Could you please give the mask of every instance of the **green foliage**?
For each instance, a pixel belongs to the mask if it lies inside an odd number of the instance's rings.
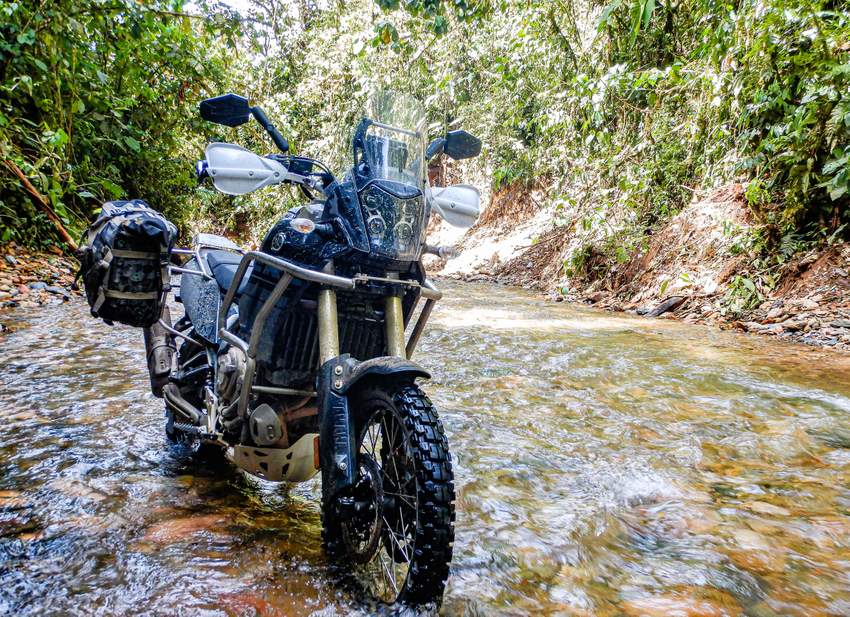
[[[739,247],[763,255],[847,235],[850,219],[850,14],[846,0],[685,0],[675,3],[664,0],[353,0],[343,3],[260,1],[237,24],[221,6],[202,6],[203,18],[186,16],[183,0],[134,1],[42,0],[38,3],[7,2],[0,7],[0,154],[18,163],[63,218],[75,228],[102,199],[141,195],[180,221],[251,235],[295,200],[270,191],[235,200],[192,188],[191,165],[208,137],[237,142],[262,152],[271,146],[253,123],[232,131],[200,122],[195,111],[199,98],[224,91],[240,91],[265,108],[298,151],[322,158],[338,169],[347,163],[349,134],[369,90],[390,86],[424,99],[434,136],[448,128],[467,128],[484,141],[483,157],[460,165],[467,177],[473,172],[496,188],[515,183],[546,187],[552,200],[567,205],[555,214],[588,238],[570,270],[582,270],[589,256],[592,272],[627,259],[652,230],[684,206],[695,190],[735,179],[746,182],[748,202],[763,227],[758,243],[741,240]],[[0,176],[0,231],[41,242],[51,234],[11,176]]]
[[[445,6],[448,6],[450,12],[458,19],[462,21],[477,19],[488,13],[491,9],[489,0],[403,0],[376,0],[377,4],[385,11],[391,11],[402,8],[412,15],[429,19],[434,33],[438,35],[447,34],[449,27],[449,22],[445,14]],[[395,31],[392,26],[387,25],[387,30]],[[386,43],[390,42],[382,39]]]
[[[200,90],[224,79],[223,64],[215,49],[215,41],[228,31],[228,22],[202,21],[183,13],[183,0],[158,0],[142,4],[131,0],[104,2],[96,0],[43,0],[39,2],[3,2],[0,9],[0,157],[20,167],[72,232],[79,233],[94,209],[104,200],[141,196],[179,222],[191,215],[186,196],[194,189],[183,154],[197,148],[203,138],[194,111]],[[49,243],[54,236],[48,223],[4,166],[0,169],[0,231],[2,238],[36,245]]]
[[[607,214],[596,219],[617,219],[631,228],[634,241],[687,203],[693,188],[744,177],[750,184],[751,205],[775,244],[789,228],[811,234],[833,233],[850,220],[850,43],[850,12],[847,3],[830,0],[744,0],[734,5],[716,0],[687,0],[678,3],[656,0],[614,0],[605,4],[533,0],[529,2],[500,1],[492,12],[477,14],[471,27],[461,18],[417,61],[429,65],[428,78],[438,95],[431,97],[484,136],[495,186],[547,176],[555,179],[555,191],[577,189],[590,194],[584,201]],[[399,38],[416,50],[414,33]],[[449,14],[450,3],[429,3]],[[595,35],[588,27],[587,13],[594,15]],[[426,77],[409,65],[410,78]],[[446,60],[446,70],[434,66],[437,58]],[[385,8],[397,8],[405,3],[380,3]]]

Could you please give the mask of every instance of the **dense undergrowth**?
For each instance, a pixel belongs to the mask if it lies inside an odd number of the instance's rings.
[[[242,91],[264,106],[298,151],[342,165],[355,115],[369,91],[381,85],[415,93],[427,103],[434,133],[461,126],[478,134],[485,143],[484,156],[462,170],[495,188],[514,182],[542,184],[555,210],[552,223],[586,237],[586,244],[566,260],[565,268],[580,276],[590,253],[596,268],[628,259],[654,229],[690,200],[694,191],[734,179],[744,181],[757,227],[747,249],[767,260],[830,238],[847,237],[850,212],[850,3],[824,0],[614,0],[610,2],[551,0],[353,0],[349,2],[258,0],[239,24],[223,6],[203,6],[199,17],[187,17],[182,1],[44,0],[39,4],[4,3],[0,63],[0,155],[16,162],[69,225],[78,229],[103,198],[141,195],[184,225],[224,227],[254,238],[290,200],[279,191],[230,200],[194,186],[189,173],[205,139],[218,137],[267,151],[271,145],[251,126],[232,131],[203,125],[195,111],[199,98],[227,90]],[[53,238],[51,228],[11,174],[0,176],[0,232],[2,238],[40,244]]]

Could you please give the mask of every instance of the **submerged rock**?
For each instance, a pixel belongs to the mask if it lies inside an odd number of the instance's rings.
[[[651,597],[626,601],[621,606],[624,615],[631,617],[726,617],[743,614],[739,606],[725,607],[710,601],[692,598],[663,596]]]
[[[49,286],[45,288],[46,291],[57,295],[61,295],[63,298],[68,299],[70,298],[70,293],[62,287],[56,286]]]
[[[142,541],[151,542],[159,544],[170,544],[184,540],[190,535],[201,532],[216,533],[221,533],[219,528],[225,524],[226,520],[223,515],[203,515],[192,517],[177,518],[154,524],[148,529]]]

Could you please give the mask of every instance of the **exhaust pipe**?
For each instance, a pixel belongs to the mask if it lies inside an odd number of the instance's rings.
[[[176,385],[172,383],[165,386],[162,390],[166,404],[171,410],[177,412],[190,421],[194,425],[201,424],[202,412],[184,399]]]
[[[144,329],[144,339],[152,394],[159,398],[163,398],[163,390],[169,379],[172,370],[176,348],[172,335],[158,322]],[[161,320],[167,324],[171,325],[170,313],[168,307],[164,305]]]

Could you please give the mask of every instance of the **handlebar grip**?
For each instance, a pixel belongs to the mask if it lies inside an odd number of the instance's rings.
[[[452,246],[434,246],[426,244],[422,250],[426,253],[435,255],[443,259],[452,259],[458,256],[459,254],[458,250]]]

